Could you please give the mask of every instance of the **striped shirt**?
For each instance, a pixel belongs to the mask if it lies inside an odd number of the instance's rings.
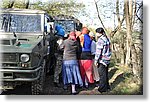
[[[96,47],[95,60],[95,62],[101,63],[106,66],[110,63],[111,53],[110,44],[110,40],[104,35],[102,35],[98,40]]]

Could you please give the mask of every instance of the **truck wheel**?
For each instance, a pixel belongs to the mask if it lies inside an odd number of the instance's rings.
[[[40,70],[40,78],[37,80],[31,83],[31,87],[32,95],[37,95],[42,94],[44,90],[45,76],[45,64],[46,64],[45,60],[44,60],[41,66],[42,66],[42,70]]]

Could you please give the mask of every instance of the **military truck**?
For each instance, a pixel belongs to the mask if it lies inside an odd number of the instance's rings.
[[[39,10],[19,9],[1,9],[0,16],[0,43],[1,51],[0,49],[1,58],[0,56],[1,63],[1,67],[0,71],[1,75],[0,77],[1,85],[1,89],[10,89],[14,88],[18,85],[22,85],[22,84],[26,83],[31,85],[31,90],[32,94],[42,94],[46,73],[49,69],[50,66],[48,66],[51,60],[49,56],[51,55],[49,41],[48,42],[47,37],[48,33],[52,33],[51,25],[48,25],[52,23],[53,23],[53,19],[46,12]]]

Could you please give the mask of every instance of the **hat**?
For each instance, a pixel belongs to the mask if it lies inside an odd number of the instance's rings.
[[[101,28],[97,28],[96,30],[96,33],[104,33],[104,29],[100,27]]]
[[[89,36],[94,37],[95,37],[95,35],[92,31],[91,33],[90,31]]]
[[[64,36],[65,35],[65,31],[61,25],[56,25],[55,30],[57,31],[57,35]]]

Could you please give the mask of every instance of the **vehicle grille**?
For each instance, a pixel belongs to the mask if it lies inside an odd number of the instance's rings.
[[[13,53],[6,53],[2,54],[2,61],[5,62],[16,62],[17,60],[17,54]]]

